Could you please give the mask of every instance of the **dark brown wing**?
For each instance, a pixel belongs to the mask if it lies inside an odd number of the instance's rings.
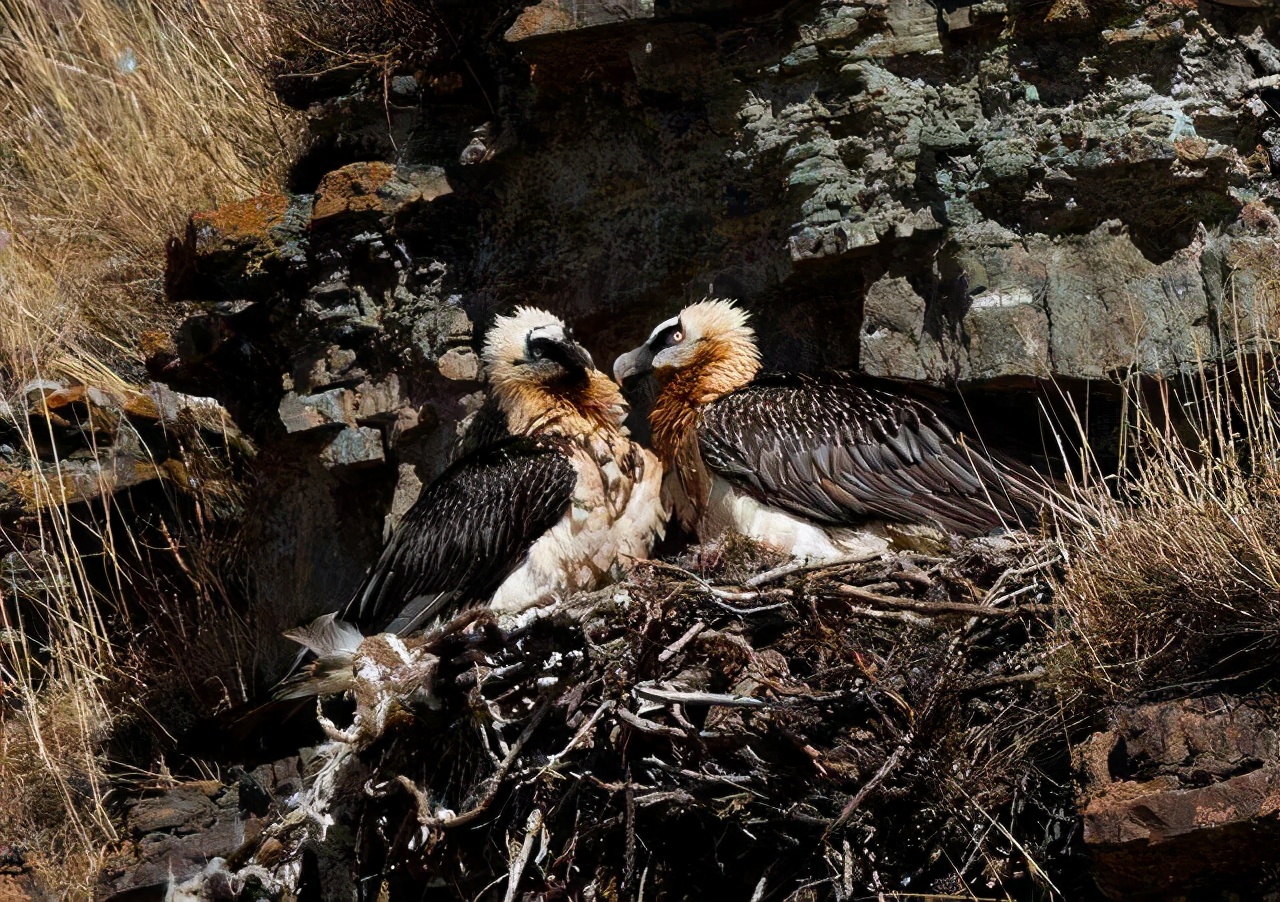
[[[828,525],[851,525],[868,516],[910,523],[932,523],[964,535],[980,534],[1000,525],[1034,524],[1046,487],[1030,470],[986,451],[981,444],[963,435],[928,405],[858,381],[853,377],[817,378],[794,375],[765,376],[709,405],[703,412],[699,435],[701,453],[709,468],[764,502]]]
[[[531,545],[568,513],[577,475],[563,443],[546,439],[515,438],[481,449],[458,460],[424,490],[404,518],[362,586],[340,614],[341,619],[356,624],[364,632],[411,632],[434,618],[472,604],[485,602],[523,561]]]
[[[451,460],[455,461],[484,448],[501,442],[513,437],[506,416],[491,394],[466,423],[465,429],[458,437],[454,444]]]

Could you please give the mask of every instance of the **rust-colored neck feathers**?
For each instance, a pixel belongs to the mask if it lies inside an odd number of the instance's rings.
[[[493,387],[497,401],[506,415],[511,433],[515,435],[555,434],[570,437],[593,434],[601,430],[618,431],[626,415],[626,404],[617,386],[601,372],[587,371],[585,379],[559,380],[547,383],[500,379],[495,381]]]
[[[689,363],[676,369],[655,371],[661,390],[650,417],[654,447],[667,467],[675,464],[681,451],[692,438],[702,407],[750,383],[760,368],[758,352],[753,339],[749,334],[729,337],[707,337],[699,342]]]

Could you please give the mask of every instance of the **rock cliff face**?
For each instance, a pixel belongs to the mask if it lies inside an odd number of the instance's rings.
[[[363,64],[315,67],[300,50],[277,76],[280,97],[308,114],[308,145],[288,190],[197,213],[169,248],[169,296],[195,311],[174,335],[149,337],[149,372],[168,388],[153,396],[102,398],[60,385],[31,386],[23,403],[67,442],[118,435],[121,418],[156,430],[177,416],[257,475],[240,516],[246,591],[285,627],[343,602],[418,489],[442,469],[462,428],[485,404],[476,339],[495,312],[530,303],[567,317],[601,363],[634,344],[684,303],[709,295],[739,299],[753,311],[767,363],[782,368],[848,367],[967,393],[979,420],[1040,463],[1037,403],[1051,378],[1067,393],[1101,400],[1093,426],[1106,433],[1116,391],[1106,380],[1131,371],[1170,377],[1190,374],[1201,361],[1253,349],[1260,330],[1275,321],[1280,280],[1280,26],[1266,0],[1054,0],[1050,2],[925,0],[543,0],[537,4],[440,1],[399,8],[417,24]],[[1171,856],[1213,847],[1182,790],[1226,810],[1252,856],[1258,835],[1275,836],[1273,713],[1126,709],[1081,754],[1085,841],[1099,848],[1100,885],[1118,899],[1167,869]],[[135,834],[196,861],[199,843],[182,839],[169,800],[142,802],[133,812]],[[186,792],[201,818],[220,826],[247,803],[245,784]],[[219,399],[238,431],[193,418],[185,394]],[[1208,884],[1221,869],[1210,864],[1162,892]],[[1177,717],[1187,754],[1170,754],[1167,717]],[[126,442],[117,448],[126,481],[141,473]],[[265,685],[285,659],[264,652],[259,680]],[[1226,718],[1233,745],[1200,742]],[[183,455],[165,445],[164,458],[180,480]],[[0,494],[0,511],[30,502]]]
[[[322,518],[302,544],[323,569],[264,566],[268,585],[304,606],[331,604],[347,591],[383,530],[372,510],[399,512],[442,465],[458,424],[482,403],[474,337],[495,311],[521,302],[542,305],[571,320],[605,362],[686,301],[708,295],[738,298],[755,312],[767,362],[780,367],[850,366],[887,377],[967,387],[1005,440],[1039,446],[1034,398],[1005,391],[1053,376],[1067,392],[1108,392],[1101,380],[1130,370],[1175,375],[1212,356],[1231,353],[1274,317],[1280,157],[1280,60],[1274,15],[1262,3],[1094,2],[935,4],[914,1],[545,3],[533,5],[440,3],[405,12],[420,26],[386,65],[310,72],[301,58],[277,79],[282,98],[309,113],[310,143],[289,195],[266,196],[194,216],[186,236],[172,246],[170,293],[204,307],[152,361],[153,374],[175,387],[218,396],[256,440],[294,461],[297,479],[275,490],[290,533],[308,506],[347,487],[372,500],[336,542]],[[1109,408],[1099,405],[1094,425],[1105,433]]]

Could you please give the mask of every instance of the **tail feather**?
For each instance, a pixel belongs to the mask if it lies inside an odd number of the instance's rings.
[[[338,619],[334,612],[317,618],[309,624],[288,631],[283,634],[315,655],[315,659],[301,670],[281,681],[272,693],[275,700],[295,699],[339,693],[349,689],[353,681],[352,667],[355,654],[365,637],[356,626]]]

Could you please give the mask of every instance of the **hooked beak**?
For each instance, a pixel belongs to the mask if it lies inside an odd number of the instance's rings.
[[[615,361],[613,369],[615,380],[620,386],[629,380],[651,373],[652,367],[653,354],[646,344],[641,346],[618,357]]]
[[[570,372],[584,373],[595,369],[593,359],[586,349],[568,337],[535,336],[528,339],[527,353],[531,355],[530,363],[543,359]]]
[[[585,370],[594,370],[595,368],[593,360],[589,352],[582,346],[571,340],[564,342],[565,361],[570,367]]]

